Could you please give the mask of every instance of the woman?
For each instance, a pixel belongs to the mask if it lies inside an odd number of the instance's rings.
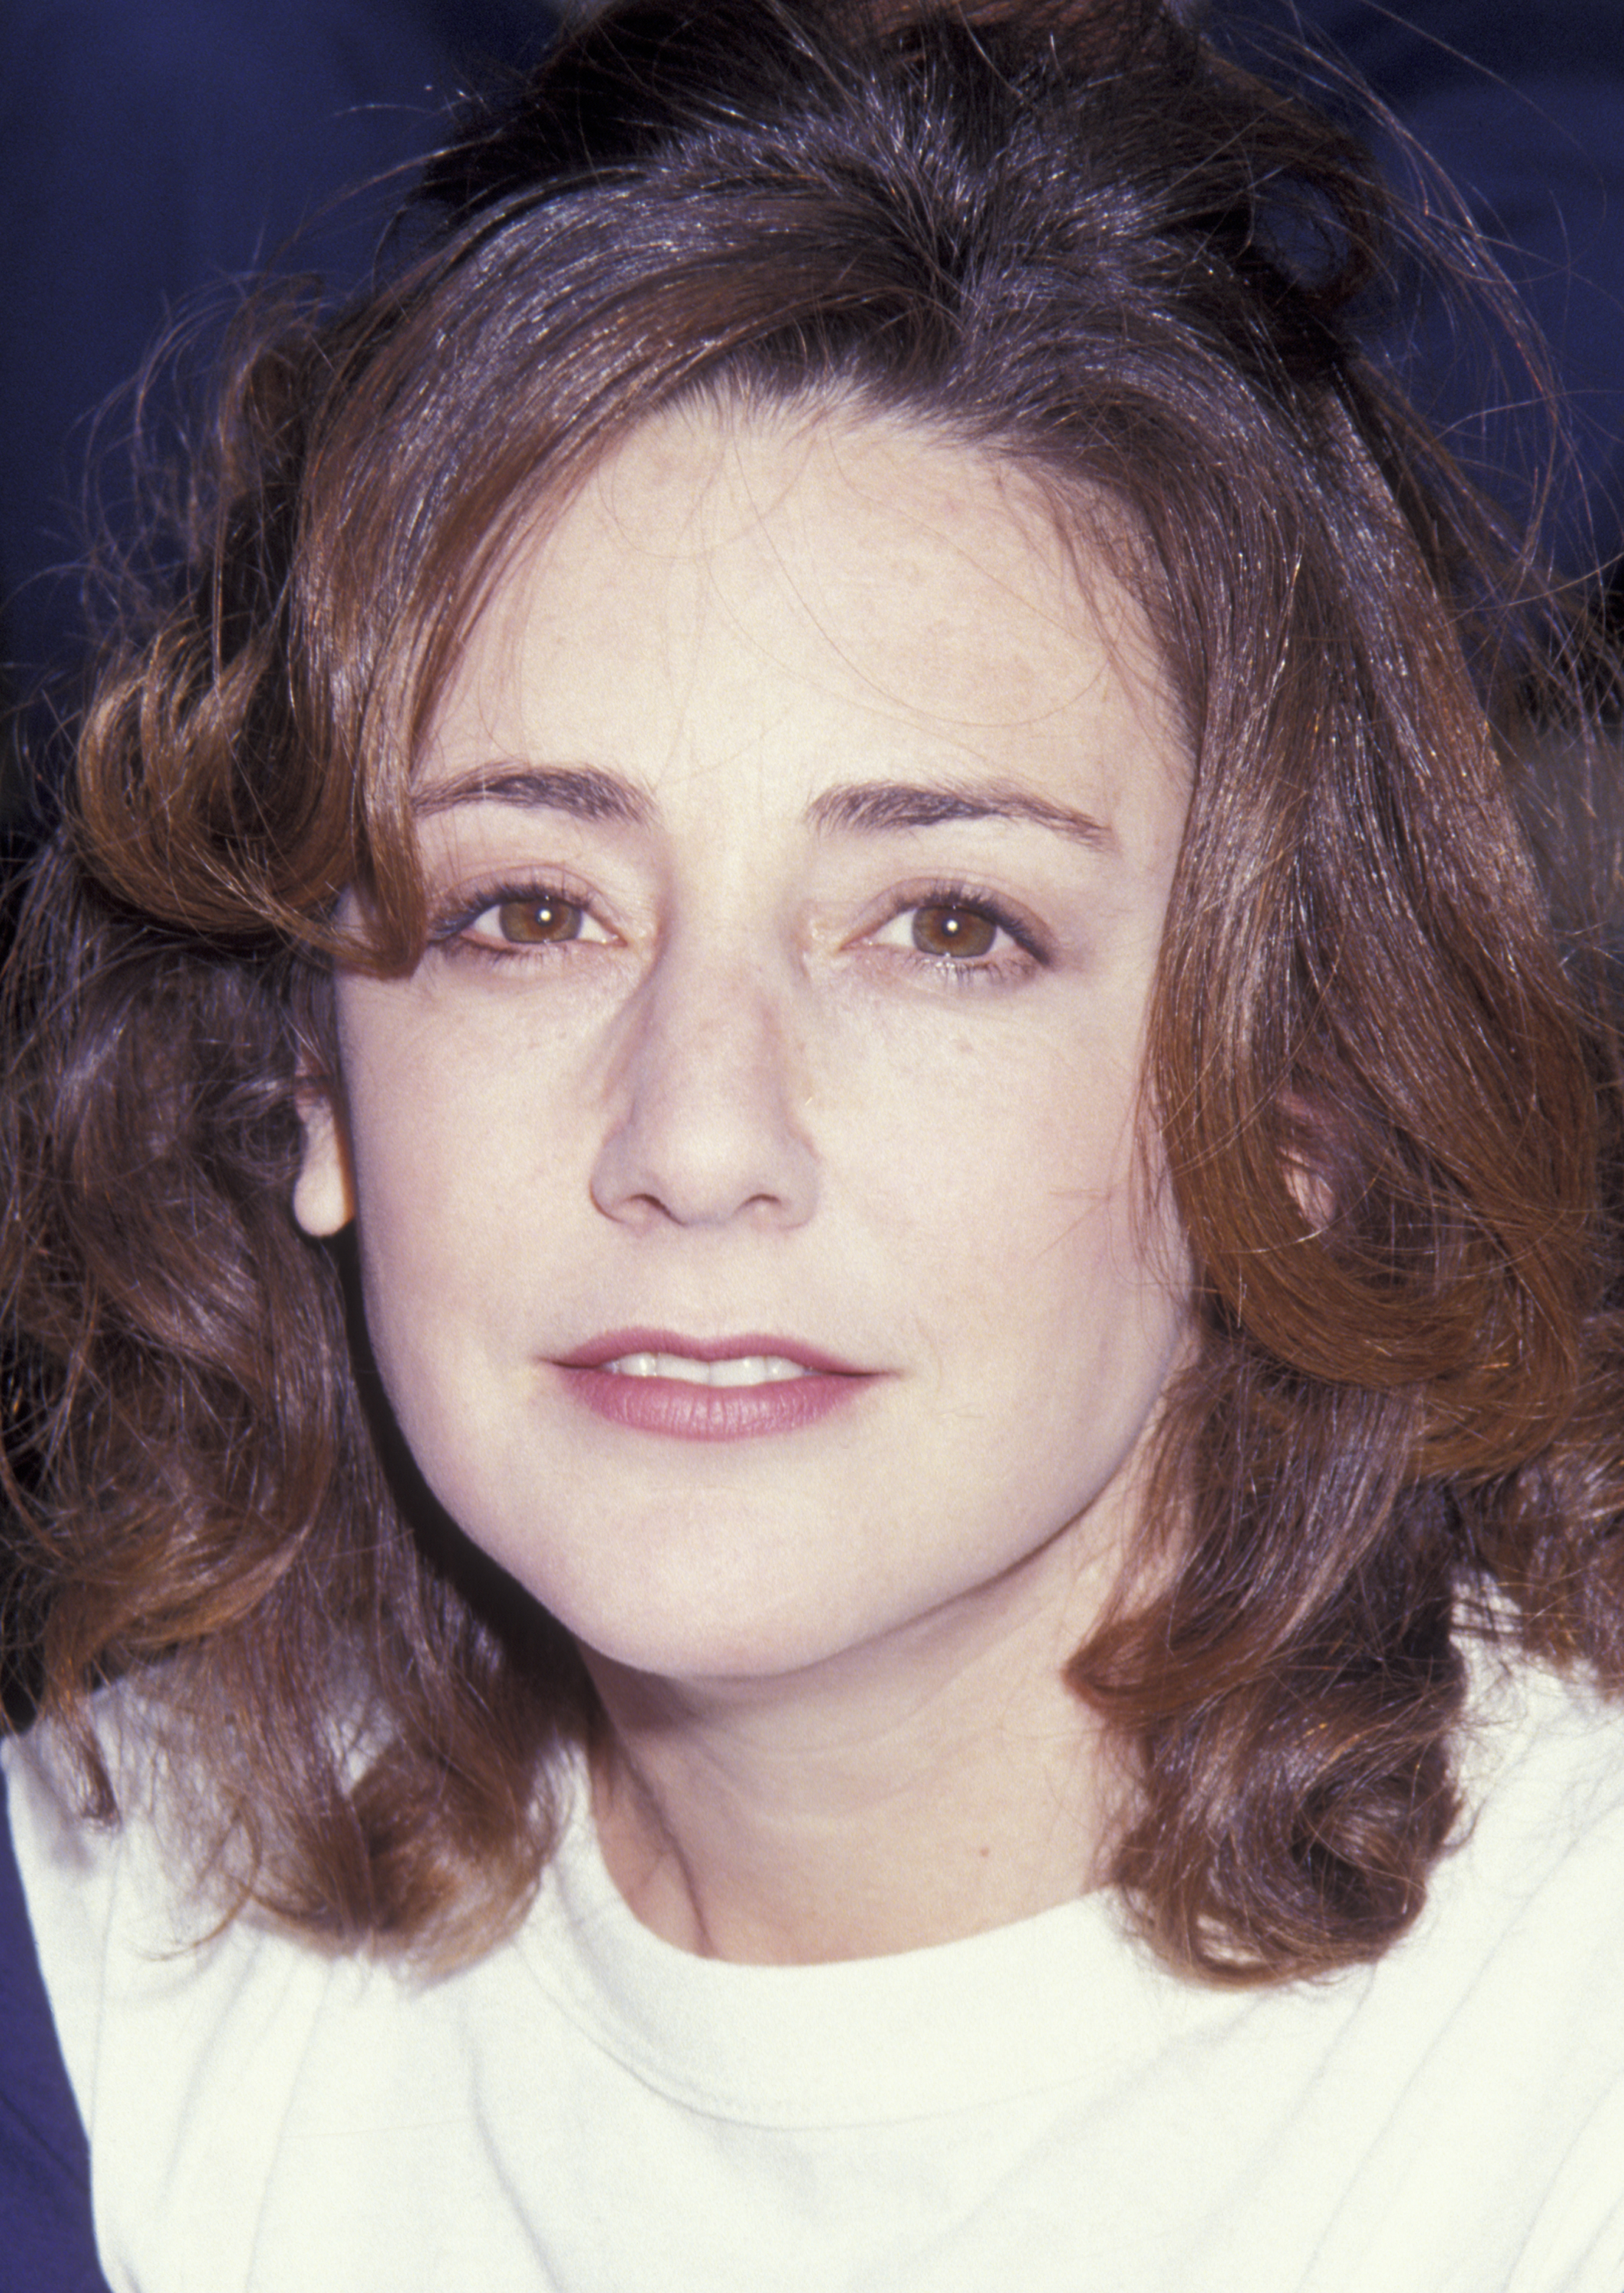
[[[182,576],[109,659],[13,960],[11,1281],[41,1720],[8,1760],[13,1835],[51,2007],[89,2140],[100,2263],[114,2286],[1460,2286],[1605,2289],[1624,2263],[1617,1420],[1604,1171],[1612,1047],[1582,966],[1556,948],[1483,704],[1532,672],[1486,523],[1351,338],[1353,308],[1389,258],[1357,150],[1138,2],[944,9],[774,3],[613,8],[431,171],[426,223],[375,295],[331,322],[252,317],[186,519]]]

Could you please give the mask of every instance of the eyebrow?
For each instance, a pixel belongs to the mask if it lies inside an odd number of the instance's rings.
[[[820,833],[884,834],[962,821],[1000,820],[1036,824],[1096,848],[1115,842],[1111,828],[1085,812],[1033,794],[1005,781],[947,785],[884,781],[839,785],[820,794],[808,808],[807,821]],[[586,766],[540,766],[513,763],[480,767],[422,791],[416,801],[420,814],[432,815],[468,804],[495,802],[523,808],[560,811],[579,818],[638,827],[651,825],[656,812],[650,796],[618,774]]]
[[[432,815],[468,804],[495,802],[523,808],[558,811],[594,821],[643,827],[652,822],[654,807],[649,797],[621,776],[589,767],[502,764],[480,767],[420,791],[414,803],[419,814]]]
[[[949,822],[993,819],[1034,823],[1095,847],[1115,843],[1111,828],[1085,812],[1038,796],[1006,782],[944,786],[877,781],[837,787],[822,794],[808,810],[812,824],[826,832],[877,833],[928,827]]]

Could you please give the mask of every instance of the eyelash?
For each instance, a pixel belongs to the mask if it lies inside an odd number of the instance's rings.
[[[915,912],[942,909],[986,920],[1012,942],[1017,956],[1006,950],[971,959],[918,949],[897,950],[916,968],[964,989],[1006,979],[1014,971],[1049,968],[1053,955],[1040,934],[984,887],[960,881],[942,881],[922,887],[888,912],[877,930]],[[592,913],[589,902],[558,883],[502,883],[478,891],[431,925],[429,944],[457,958],[481,960],[493,965],[548,958],[579,942],[570,940],[499,944],[466,936],[481,914],[507,904],[533,908],[553,903]]]

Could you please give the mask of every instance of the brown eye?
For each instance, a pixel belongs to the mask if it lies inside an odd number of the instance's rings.
[[[946,904],[925,905],[914,910],[911,935],[915,949],[932,956],[978,959],[990,953],[1000,928],[993,919],[974,909]]]
[[[586,913],[580,905],[556,896],[533,901],[512,900],[500,903],[488,912],[495,921],[496,936],[509,944],[527,944],[567,942],[580,937]]]

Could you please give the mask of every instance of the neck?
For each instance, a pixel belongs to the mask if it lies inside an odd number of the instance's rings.
[[[1030,1585],[1011,1583],[984,1590],[973,1619],[956,1610],[911,1624],[902,1636],[771,1681],[674,1682],[588,1658],[611,1726],[594,1774],[594,1811],[608,1869],[637,1916],[668,1941],[702,1955],[751,1963],[806,1963],[877,1956],[946,1941],[1028,1916],[1098,1885],[1121,1782],[1098,1723],[1064,1683],[1063,1665],[1098,1606],[1095,1597],[1033,1600]]]

